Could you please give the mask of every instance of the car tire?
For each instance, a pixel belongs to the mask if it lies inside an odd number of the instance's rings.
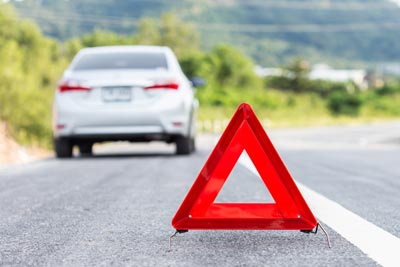
[[[192,151],[192,139],[187,137],[180,137],[175,140],[176,145],[176,154],[179,155],[187,155],[191,153]]]
[[[191,147],[191,152],[195,152],[196,150],[196,144],[195,139],[193,136],[191,139],[190,137]]]
[[[81,143],[83,144],[79,144],[79,148],[80,154],[84,156],[88,156],[92,155],[93,151],[93,144],[91,143]]]
[[[58,138],[54,140],[54,146],[55,154],[57,158],[71,158],[73,154],[73,146],[72,141],[66,138]]]

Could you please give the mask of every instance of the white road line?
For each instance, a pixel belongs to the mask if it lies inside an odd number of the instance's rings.
[[[379,264],[383,266],[393,267],[400,266],[400,239],[386,231],[371,223],[340,205],[296,181],[298,187],[310,208],[316,217],[354,245]],[[249,157],[243,153],[239,160],[240,163],[258,176],[259,175]]]

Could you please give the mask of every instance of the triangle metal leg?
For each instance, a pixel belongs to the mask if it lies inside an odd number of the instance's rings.
[[[171,252],[171,242],[172,238],[173,238],[178,234],[180,234],[188,232],[188,230],[176,230],[174,234],[172,234],[169,238],[169,248],[167,252]]]

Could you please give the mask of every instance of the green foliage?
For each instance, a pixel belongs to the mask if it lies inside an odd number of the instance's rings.
[[[244,102],[250,103],[254,108],[258,108],[264,110],[274,110],[280,107],[287,105],[287,99],[281,95],[273,91],[267,91],[261,88],[256,88],[247,90],[244,92],[242,88],[236,88],[230,87],[223,90],[212,90],[212,87],[208,87],[206,88],[198,90],[198,97],[202,106],[222,107],[231,109],[235,108]]]
[[[399,117],[400,115],[400,110],[399,106],[400,100],[400,93],[398,93],[393,95],[384,97],[377,97],[372,100],[365,105],[365,109],[369,110],[369,113],[374,116],[386,116]]]
[[[160,33],[159,28],[156,21],[154,19],[148,18],[144,18],[139,21],[139,24],[136,37],[136,41],[138,44],[149,45],[159,43],[160,39]]]
[[[291,85],[292,90],[295,92],[299,92],[306,91],[307,89],[308,78],[307,78],[310,71],[310,67],[307,62],[303,61],[303,60],[298,58],[298,59],[293,60],[286,69],[286,77],[289,77]]]
[[[307,63],[300,59],[295,59],[284,69],[284,73],[280,76],[269,76],[265,78],[265,83],[266,87],[275,88],[281,90],[298,93],[303,93],[307,92],[316,93],[324,98],[328,97],[332,93],[338,91],[344,91],[348,90],[348,84],[341,82],[336,82],[320,80],[310,80],[308,76],[310,69]]]
[[[332,92],[328,98],[328,102],[327,105],[332,114],[337,115],[347,115],[354,116],[358,115],[360,108],[362,104],[362,100],[358,94],[351,94],[346,91],[334,91],[336,92]]]
[[[261,78],[255,75],[254,70],[254,65],[250,59],[245,56],[237,49],[227,44],[222,44],[217,46],[207,53],[195,54],[182,60],[182,66],[187,74],[191,76],[200,76],[206,78],[207,82],[207,86],[198,90],[197,95],[201,104],[208,106],[235,107],[243,102],[247,102],[262,106],[272,106],[270,99],[266,97],[266,93],[263,87]]]
[[[134,41],[128,36],[122,36],[112,32],[103,30],[95,29],[92,33],[88,34],[86,34],[80,38],[80,42],[82,46],[83,47],[87,47],[106,46],[119,44],[122,45],[128,45],[132,43]]]
[[[48,1],[27,0],[23,1],[11,1],[18,9],[24,17],[35,19],[46,33],[61,40],[92,32],[97,28],[130,35],[138,26],[136,18],[151,17],[153,21],[158,21],[166,11],[177,15],[186,23],[191,22],[197,25],[203,36],[201,43],[203,48],[210,49],[220,42],[229,43],[240,48],[259,64],[267,66],[287,65],[293,57],[300,56],[312,62],[326,62],[336,66],[341,64],[354,65],[360,62],[375,62],[396,61],[400,60],[400,34],[398,27],[384,26],[385,22],[397,21],[400,16],[400,10],[395,4],[385,0],[368,1],[360,0],[330,1],[327,5],[323,1],[303,0],[304,6],[296,3],[292,6],[290,1],[267,1],[206,1],[185,0],[177,1],[151,1],[135,0],[123,1],[111,0],[103,1],[91,0],[69,1]],[[155,40],[152,31],[155,25],[148,25],[149,29],[141,39],[143,44],[149,44],[146,39]],[[264,24],[266,31],[254,31],[249,25],[255,24],[262,28]],[[222,27],[211,27],[206,24],[220,24]],[[250,31],[241,31],[242,26]]]
[[[381,87],[376,89],[376,92],[377,94],[382,96],[387,95],[393,95],[399,93],[400,93],[400,81],[392,81],[386,83]]]
[[[362,100],[358,92],[351,93],[350,91],[357,91],[353,84],[349,84],[337,82],[333,82],[317,80],[309,80],[308,75],[310,70],[308,64],[300,59],[295,59],[289,66],[285,68],[285,73],[281,76],[266,78],[266,85],[283,90],[291,91],[297,93],[303,93],[308,92],[313,93],[317,93],[320,97],[327,98],[327,107],[333,115],[345,115],[354,116],[358,115],[360,108],[362,104]]]
[[[168,46],[172,48],[179,58],[180,57],[190,55],[199,50],[199,36],[197,31],[195,31],[192,25],[184,23],[173,14],[169,13],[162,16],[161,21],[157,21],[150,18],[144,18],[139,21],[136,33],[132,33],[128,35],[117,34],[106,30],[96,29],[93,32],[85,34],[81,37],[67,40],[64,46],[65,52],[68,58],[72,58],[81,48],[88,47],[115,45],[131,45],[135,44],[144,45],[153,45]]]
[[[197,51],[199,51],[199,35],[192,25],[185,23],[172,13],[165,13],[159,22],[150,18],[144,18],[139,21],[137,32],[133,38],[135,44],[168,46],[173,50],[178,57],[188,56]]]
[[[163,45],[171,47],[174,51],[177,56],[180,57],[186,53],[189,53],[193,51],[197,51],[199,48],[199,37],[198,32],[194,30],[194,27],[190,24],[185,23],[177,18],[177,16],[171,13],[167,13],[162,16],[159,29],[159,45]],[[139,30],[140,33],[140,27]]]
[[[209,66],[206,62],[207,54],[203,52],[199,51],[195,51],[189,54],[187,53],[183,56],[179,58],[179,62],[183,70],[187,77],[194,77],[207,76],[207,72],[209,68]]]
[[[0,5],[0,57],[1,61],[0,68],[0,120],[5,121],[9,124],[13,134],[20,142],[29,143],[36,143],[49,147],[51,134],[51,120],[50,115],[52,92],[58,78],[66,63],[65,59],[60,56],[57,43],[43,36],[34,24],[18,20],[10,7],[6,5]]]
[[[97,29],[95,29],[92,33],[86,34],[79,38],[74,38],[65,42],[64,47],[64,52],[66,57],[71,60],[79,50],[85,47],[107,46],[110,45],[129,45],[134,42],[134,38],[131,36],[127,36],[119,35],[115,33],[108,31]]]
[[[301,59],[297,58],[292,61],[288,66],[284,68],[284,72],[281,76],[277,76],[267,77],[265,81],[267,86],[270,86],[274,88],[278,88],[284,90],[292,91],[298,93],[305,92],[309,92],[313,91],[313,86],[312,81],[308,80],[308,76],[310,69],[308,63]]]
[[[367,91],[362,94],[363,104],[361,111],[367,116],[400,116],[400,110],[399,106],[400,100],[400,80],[396,81],[392,81],[385,85],[374,90]]]
[[[250,59],[245,56],[238,50],[231,46],[226,44],[222,44],[215,47],[208,55],[205,62],[210,66],[208,66],[206,75],[211,78],[221,87],[227,87],[227,86],[243,88],[244,89],[252,87],[261,87],[260,79],[254,74],[254,65]]]

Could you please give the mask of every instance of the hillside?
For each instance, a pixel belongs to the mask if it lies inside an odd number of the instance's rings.
[[[98,1],[92,0],[40,0],[27,0],[20,2],[12,2],[17,8],[21,17],[33,19],[37,21],[45,33],[60,39],[65,39],[91,31],[95,28],[107,29],[121,33],[132,33],[135,29],[139,18],[146,16],[157,18],[164,12],[173,12],[185,21],[193,23],[202,35],[202,44],[207,50],[217,43],[224,42],[231,43],[239,47],[254,59],[257,63],[268,66],[283,64],[293,57],[298,56],[305,58],[312,62],[326,61],[337,66],[362,63],[391,62],[400,61],[400,7],[393,2],[384,0],[339,0],[335,1],[297,0],[286,1],[240,0],[192,0],[172,1],[153,0],[149,1],[137,0],[127,0],[123,1],[111,0]]]

